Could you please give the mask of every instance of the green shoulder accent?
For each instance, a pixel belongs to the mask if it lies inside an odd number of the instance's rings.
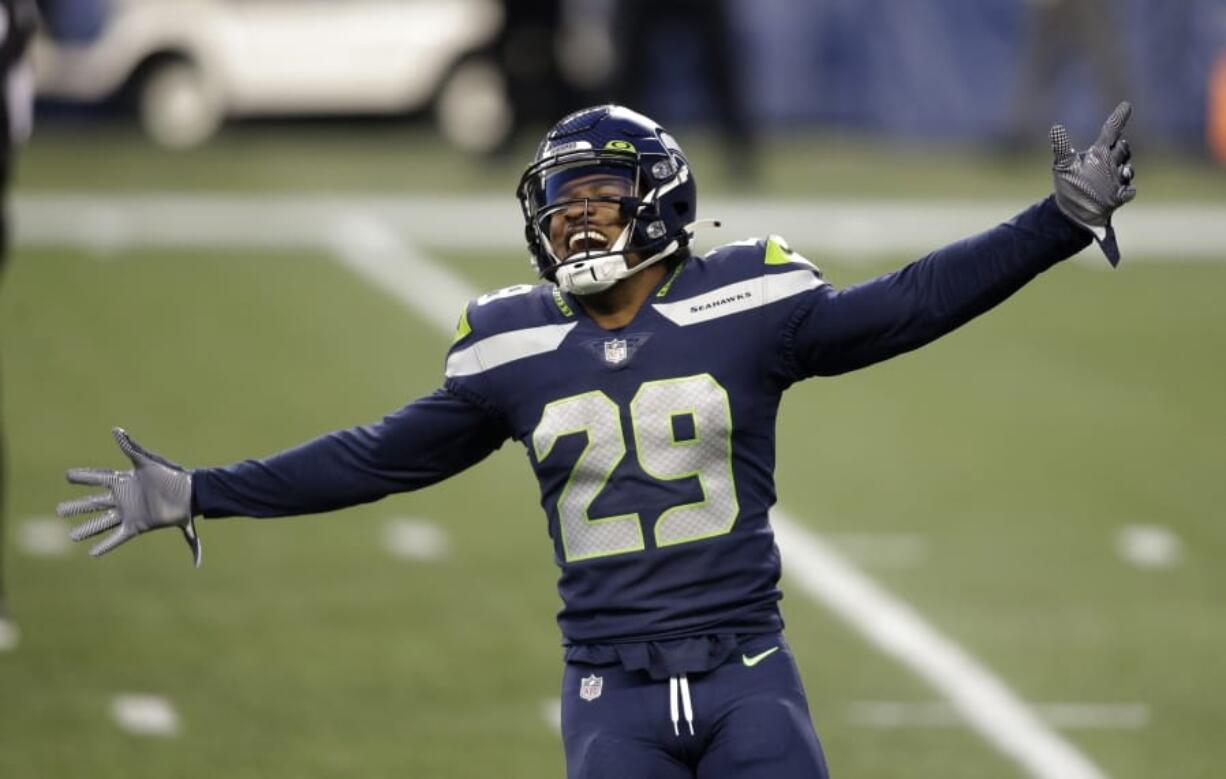
[[[794,253],[783,238],[777,235],[769,235],[766,241],[765,258],[764,260],[766,265],[786,265],[793,262]]]
[[[686,261],[682,260],[677,262],[676,266],[665,283],[656,294],[656,297],[661,298],[666,296],[674,282],[678,277],[683,269]]]
[[[552,294],[555,303],[563,315],[567,317],[573,317],[573,312],[565,300],[562,294],[558,288],[555,285],[552,289]]]
[[[470,334],[472,329],[468,320],[468,309],[466,305],[457,325],[455,333],[452,342],[453,344],[458,342]]]
[[[793,250],[780,235],[770,235],[766,240],[764,263],[768,265],[784,265],[799,264],[810,267],[821,275],[820,270],[809,260]]]

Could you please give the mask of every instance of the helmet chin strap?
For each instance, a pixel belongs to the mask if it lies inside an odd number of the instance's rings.
[[[642,260],[632,267],[626,266],[625,254],[611,254],[599,257],[589,261],[561,267],[555,271],[558,286],[563,291],[578,295],[589,295],[605,291],[618,282],[634,275],[664,259],[677,251],[679,247],[677,241],[672,241],[659,252]]]
[[[555,276],[558,286],[562,291],[582,296],[603,292],[618,282],[639,272],[670,256],[680,248],[678,241],[671,241],[660,251],[642,260],[632,268],[627,266],[623,248],[632,229],[628,225],[608,253],[589,260],[581,259],[555,267]],[[717,219],[702,219],[687,225],[686,231],[692,238],[694,226],[709,224],[717,228],[723,225]]]

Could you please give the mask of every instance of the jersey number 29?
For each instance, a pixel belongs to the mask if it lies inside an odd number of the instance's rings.
[[[731,410],[726,390],[708,373],[682,378],[642,383],[630,404],[631,431],[639,464],[647,475],[665,482],[696,477],[703,497],[700,501],[673,506],[663,512],[654,526],[655,546],[669,546],[730,533],[738,512],[731,460]],[[626,440],[619,406],[602,391],[596,390],[548,403],[532,436],[537,463],[548,458],[556,442],[563,436],[583,432],[588,440],[570,472],[569,479],[559,495],[557,507],[563,549],[567,562],[640,551],[646,548],[639,514],[592,518],[589,508],[606,486],[610,476],[627,454]],[[693,430],[678,433],[678,424],[688,418]]]

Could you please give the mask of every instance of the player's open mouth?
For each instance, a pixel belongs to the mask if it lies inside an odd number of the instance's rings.
[[[569,236],[567,240],[567,246],[568,254],[574,254],[582,252],[589,252],[603,249],[608,246],[609,240],[602,234],[596,231],[588,229],[578,231]]]

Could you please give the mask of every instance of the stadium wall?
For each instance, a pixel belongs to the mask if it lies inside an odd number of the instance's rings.
[[[931,138],[988,139],[1007,133],[1021,92],[1032,6],[1041,0],[907,0],[731,0],[735,24],[735,54],[752,113],[762,123],[774,126],[818,123],[882,134]],[[1179,145],[1205,147],[1209,78],[1214,60],[1226,49],[1226,2],[1211,0],[1107,0],[1116,11],[1126,81],[1144,131],[1153,138]],[[702,62],[695,44],[678,35],[667,35],[668,44],[653,51],[652,71],[657,74],[649,100],[655,113],[680,121],[709,118],[711,101],[695,83],[702,80]],[[1092,71],[1083,60],[1053,87],[1052,111],[1076,132],[1094,132],[1109,99],[1100,96]]]

